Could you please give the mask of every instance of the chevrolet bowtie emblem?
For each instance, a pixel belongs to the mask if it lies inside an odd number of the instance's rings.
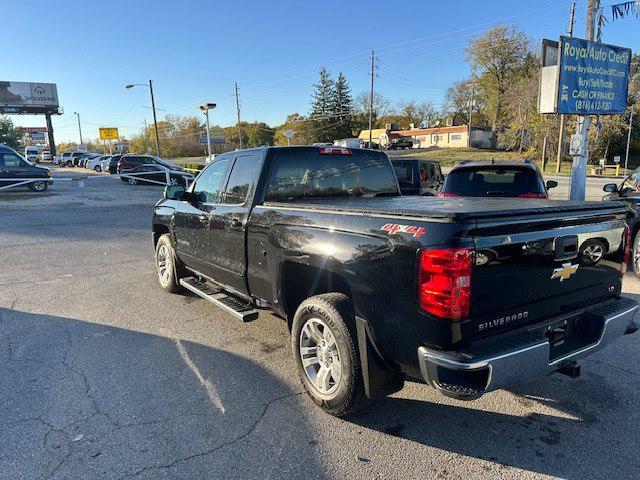
[[[556,268],[553,272],[551,278],[552,280],[558,278],[559,278],[561,282],[571,277],[578,269],[579,265],[573,265],[570,263],[563,263],[561,268]]]

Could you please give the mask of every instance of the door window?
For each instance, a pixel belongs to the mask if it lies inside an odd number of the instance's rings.
[[[6,153],[4,154],[0,154],[0,167],[4,167],[4,169],[9,170],[16,170],[21,169],[24,165],[20,157],[14,154]]]
[[[259,157],[256,155],[243,155],[237,157],[235,161],[223,196],[222,203],[229,204],[241,204],[245,202],[250,188],[255,179],[256,174],[259,170]]]
[[[230,161],[229,157],[214,162],[201,173],[196,180],[192,191],[198,202],[203,203],[220,203],[222,187],[222,183],[225,177],[225,173]]]

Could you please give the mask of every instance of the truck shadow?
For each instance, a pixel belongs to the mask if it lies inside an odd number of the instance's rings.
[[[348,419],[364,427],[446,451],[492,462],[493,466],[483,465],[488,470],[496,470],[503,476],[510,467],[562,478],[630,478],[639,467],[638,456],[639,450],[634,432],[638,432],[638,425],[630,425],[629,413],[638,409],[638,403],[632,391],[622,392],[613,379],[611,386],[600,374],[584,373],[578,381],[556,375],[504,391],[492,392],[476,402],[445,401],[449,404],[437,403],[443,399],[434,390],[430,394],[434,402],[395,397],[378,400],[361,413]],[[621,458],[631,459],[628,465]],[[416,385],[420,389],[429,387]]]
[[[162,336],[92,323],[82,320],[0,308],[0,361],[4,368],[0,378],[0,469],[7,478],[117,478],[137,475],[141,478],[210,478],[214,471],[217,478],[325,478],[323,463],[316,457],[314,433],[309,427],[305,404],[298,399],[299,392],[281,382],[259,364],[228,352],[175,337],[168,332]]]

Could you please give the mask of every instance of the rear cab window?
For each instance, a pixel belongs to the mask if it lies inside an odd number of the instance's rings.
[[[413,177],[413,170],[414,162],[408,161],[392,161],[393,165],[398,181],[401,185],[405,185],[409,186],[413,185],[414,180]]]
[[[272,170],[264,201],[281,202],[292,202],[306,198],[331,197],[367,197],[399,195],[396,177],[390,162],[386,156],[366,151],[355,150],[350,154],[322,154],[319,149],[315,151],[291,150],[285,149],[275,151]]]
[[[509,166],[491,166],[489,167],[475,167],[455,169],[447,175],[443,189],[444,193],[462,196],[481,197],[493,196],[514,197],[525,195],[547,194],[542,180],[534,169],[525,167]]]

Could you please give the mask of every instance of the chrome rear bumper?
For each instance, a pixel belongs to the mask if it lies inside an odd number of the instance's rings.
[[[418,359],[422,376],[426,382],[445,395],[464,400],[473,400],[487,392],[536,379],[575,364],[579,360],[603,348],[625,334],[634,333],[639,327],[633,321],[638,308],[638,302],[624,297],[606,303],[580,313],[578,317],[570,320],[576,322],[575,334],[564,347],[553,346],[540,328],[501,335],[486,340],[466,350],[449,352],[432,349],[422,346],[418,350]],[[576,347],[567,351],[567,345]]]

